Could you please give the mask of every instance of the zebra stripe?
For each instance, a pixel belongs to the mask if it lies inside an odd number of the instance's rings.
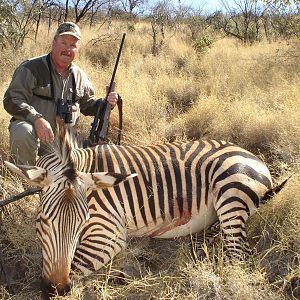
[[[243,249],[238,244],[246,240],[244,224],[251,213],[259,204],[259,200],[272,185],[269,172],[259,159],[252,154],[230,143],[213,141],[205,142],[177,143],[145,147],[102,145],[95,148],[93,154],[98,160],[93,167],[97,170],[114,171],[129,173],[135,172],[140,175],[132,181],[106,191],[94,192],[88,197],[89,203],[94,203],[93,208],[98,204],[109,215],[113,210],[119,218],[125,217],[129,235],[163,237],[165,232],[171,232],[172,228],[188,223],[192,217],[200,213],[202,208],[214,205],[210,199],[213,189],[218,190],[214,203],[215,207],[214,217],[219,218],[222,224],[222,229],[231,235],[227,237],[228,241],[233,240],[234,249]],[[230,195],[223,200],[223,196],[235,190],[239,192],[240,196]],[[242,182],[247,180],[255,183],[255,187],[249,186]],[[203,229],[215,221],[208,218]],[[115,199],[122,199],[119,204],[117,208]],[[86,150],[76,150],[79,158],[79,153]],[[107,200],[106,210],[103,199]],[[181,235],[179,230],[175,235]],[[92,171],[90,168],[84,171]],[[232,234],[236,235],[232,240]],[[164,224],[169,221],[169,225]]]
[[[249,250],[245,228],[245,224],[249,216],[253,214],[265,195],[269,195],[272,188],[272,180],[268,169],[262,161],[249,152],[231,143],[213,140],[209,141],[178,142],[147,146],[131,146],[99,145],[93,148],[79,149],[67,132],[62,131],[54,151],[40,158],[34,170],[45,171],[41,185],[46,182],[42,199],[42,210],[37,223],[38,235],[42,243],[43,255],[43,277],[48,284],[53,284],[64,291],[69,278],[70,266],[87,274],[100,268],[125,247],[127,236],[149,236],[159,238],[168,238],[196,233],[207,229],[218,222],[223,233],[228,251],[240,255]],[[119,174],[136,174],[136,177]],[[21,170],[17,174],[26,174]],[[118,185],[111,186],[111,181]],[[26,171],[29,178],[32,174]]]
[[[210,144],[198,143],[196,148],[189,157],[185,158],[184,168],[179,167],[180,161],[183,157],[183,151],[180,149],[182,153],[175,152],[176,148],[171,145],[152,147],[121,147],[110,146],[105,150],[105,146],[101,146],[102,158],[99,164],[105,171],[116,170],[122,172],[137,172],[140,176],[134,180],[134,189],[129,189],[128,183],[126,186],[131,211],[136,211],[132,202],[132,193],[136,192],[140,198],[145,199],[153,205],[150,209],[152,218],[156,221],[157,212],[155,213],[155,205],[158,205],[164,220],[165,207],[169,207],[169,214],[174,218],[174,212],[172,209],[173,194],[177,195],[177,203],[180,215],[182,215],[183,209],[183,205],[188,204],[184,207],[191,213],[193,201],[185,202],[196,197],[197,209],[198,211],[204,198],[206,206],[210,189],[208,185],[213,181],[213,188],[219,182],[229,178],[229,176],[243,174],[252,179],[261,182],[268,190],[271,186],[271,181],[268,173],[267,176],[256,171],[250,166],[240,163],[236,163],[232,165],[224,172],[222,170],[223,164],[229,157],[235,160],[245,158],[258,162],[257,158],[244,150],[234,151],[229,151],[228,147],[233,147],[234,150],[238,148],[229,144],[222,144],[218,150],[213,142],[208,150]],[[148,186],[157,188],[154,195],[159,195],[161,201],[153,201],[154,194],[148,191],[145,198],[145,190],[141,191],[141,186],[136,183],[140,181],[147,182]],[[231,185],[227,185],[219,192],[222,193],[231,188]],[[165,160],[166,155],[172,157],[172,162]],[[137,205],[139,208],[144,207],[146,203],[142,202]],[[225,154],[219,153],[223,148],[227,148]],[[199,149],[205,149],[205,153],[199,153]],[[197,170],[200,170],[201,176],[197,176]],[[196,195],[192,191],[196,185]],[[147,221],[143,212],[143,218],[145,222]],[[167,154],[167,146],[170,150]],[[244,190],[243,185],[239,187]],[[117,164],[113,162],[117,159]],[[251,194],[251,189],[247,192]],[[218,174],[221,169],[222,173]],[[96,149],[94,153],[98,153]],[[249,197],[253,197],[253,193]]]

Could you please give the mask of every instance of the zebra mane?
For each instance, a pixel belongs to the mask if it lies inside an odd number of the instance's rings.
[[[74,162],[72,156],[72,151],[78,147],[77,141],[74,132],[71,127],[66,125],[62,122],[57,123],[56,132],[56,136],[53,145],[53,150],[59,159],[61,160],[62,164],[69,164],[74,165]]]

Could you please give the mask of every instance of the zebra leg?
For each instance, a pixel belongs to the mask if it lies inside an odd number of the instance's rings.
[[[222,233],[224,237],[225,245],[225,253],[228,258],[232,259],[236,258],[240,260],[246,259],[251,253],[251,250],[247,238],[245,227],[246,220],[248,219],[248,215],[245,208],[237,207],[229,210],[231,211],[235,211],[235,213],[232,217],[232,213],[218,214],[220,221],[220,226]]]
[[[220,195],[216,199],[214,205],[220,224],[221,231],[224,239],[225,247],[225,257],[232,259],[237,258],[240,260],[244,260],[251,252],[247,239],[245,228],[245,225],[251,210],[255,209],[254,201],[251,199],[252,193],[247,194],[247,190],[239,189],[239,185],[235,184],[233,187],[222,190],[216,190],[215,194]]]
[[[198,259],[203,260],[207,255],[207,251],[205,250],[205,246],[209,246],[213,244],[216,237],[219,234],[220,230],[220,225],[219,220],[218,220],[209,227],[209,228],[202,232],[191,235],[191,238],[190,243],[192,256],[196,262]]]
[[[102,215],[94,215],[83,229],[72,263],[72,269],[75,273],[79,272],[88,275],[93,272],[98,270],[107,263],[118,253],[126,247],[126,228],[116,218]]]

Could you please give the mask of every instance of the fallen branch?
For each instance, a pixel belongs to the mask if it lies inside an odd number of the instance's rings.
[[[0,200],[0,208],[6,205],[16,201],[27,196],[39,193],[42,191],[42,188],[31,188],[25,191],[20,193],[21,194],[14,195],[2,200]]]

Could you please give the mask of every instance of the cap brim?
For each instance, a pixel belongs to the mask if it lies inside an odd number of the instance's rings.
[[[71,35],[75,37],[79,40],[82,38],[76,34],[72,32],[64,32],[59,34],[60,36],[65,35]]]

